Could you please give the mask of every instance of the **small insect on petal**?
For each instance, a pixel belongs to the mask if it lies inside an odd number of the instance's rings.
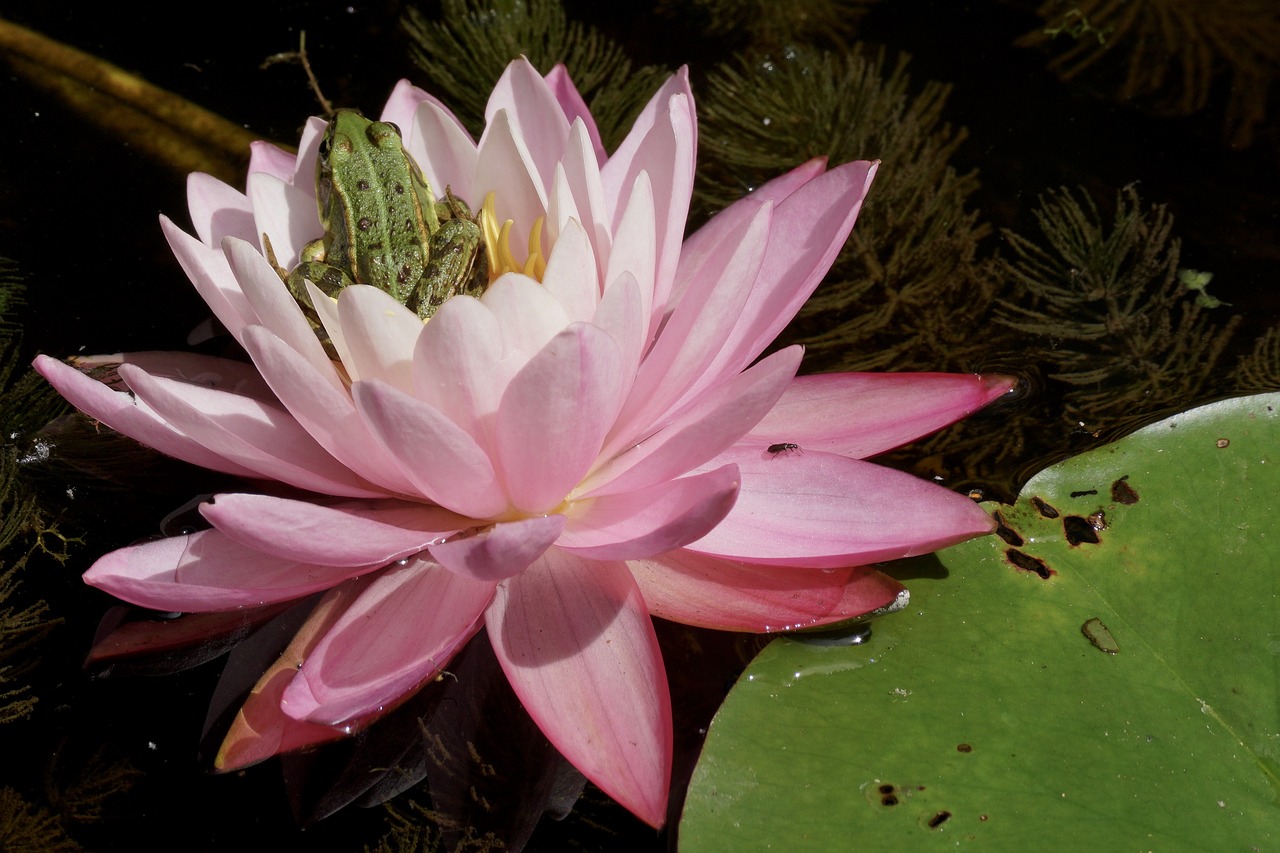
[[[794,443],[776,443],[771,445],[767,448],[767,452],[772,456],[778,456],[800,451],[800,446]]]

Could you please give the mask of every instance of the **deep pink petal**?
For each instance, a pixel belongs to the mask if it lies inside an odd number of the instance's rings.
[[[685,400],[737,373],[753,361],[775,339],[820,283],[849,235],[879,163],[860,161],[839,166],[805,183],[775,206],[769,237],[769,248],[736,324],[717,355],[685,395]],[[749,197],[745,203],[755,204]]]
[[[494,651],[521,702],[554,746],[593,783],[645,822],[657,827],[664,823],[672,760],[672,724],[668,686],[658,644],[640,592],[624,564],[591,562],[553,549],[522,574],[500,584],[493,604],[486,613],[486,624]]]
[[[840,373],[797,376],[774,408],[752,429],[743,443],[764,446],[780,443],[795,443],[803,449],[821,450],[861,458],[881,453],[935,431],[974,412],[1010,391],[1016,380],[998,375],[921,373]]]
[[[710,459],[744,435],[777,401],[791,383],[800,364],[803,351],[798,345],[772,354],[730,381],[702,397],[657,433],[616,457],[582,484],[581,492],[593,496],[635,490],[682,475]]]
[[[804,566],[824,568],[876,562],[927,553],[993,530],[993,519],[971,499],[900,471],[834,454],[803,450],[791,453],[743,452],[736,458],[742,472],[742,489],[732,511],[711,533],[688,546],[691,551],[762,564]],[[734,457],[723,453],[719,460]]]
[[[592,325],[577,322],[555,337],[513,378],[502,399],[496,422],[496,445],[509,498],[514,506],[529,513],[552,511],[588,471],[615,416],[623,388],[618,347],[607,333]]]
[[[438,507],[393,500],[353,501],[331,506],[264,495],[239,493],[218,495],[200,507],[202,515],[230,539],[256,551],[319,565],[336,567],[382,565],[419,553],[431,544],[472,525],[470,520]]]
[[[281,753],[349,736],[350,729],[297,720],[284,713],[280,704],[285,690],[321,638],[346,611],[368,584],[361,579],[347,582],[329,591],[315,607],[282,654],[261,676],[239,710],[214,759],[214,769],[219,772],[229,772],[249,766]]]
[[[245,547],[214,529],[157,540],[112,551],[97,560],[84,575],[84,581],[121,599],[141,606],[166,611],[203,612],[262,605],[296,598],[331,587],[370,568],[366,566],[323,566],[286,559]]]
[[[480,616],[493,598],[494,583],[473,580],[448,571],[431,561],[417,559],[386,569],[327,631],[284,692],[281,707],[294,719],[333,724],[375,713],[402,700],[443,669],[458,650],[480,627]]]
[[[520,573],[545,552],[559,537],[565,525],[565,518],[561,515],[549,515],[496,524],[474,535],[456,536],[430,546],[430,554],[447,569],[461,575],[484,581],[498,581]]]
[[[651,559],[627,561],[653,615],[676,622],[720,630],[751,632],[777,632],[813,627],[854,618],[895,602],[904,589],[897,581],[869,567],[849,567],[822,569],[752,565],[678,549]]]
[[[701,537],[723,519],[733,506],[739,486],[739,474],[735,465],[727,465],[712,471],[663,482],[645,489],[586,500],[570,511],[570,522],[557,545],[580,556],[595,559],[629,559],[653,556],[684,545]]]
[[[170,425],[150,409],[137,402],[131,394],[114,390],[77,369],[48,356],[39,355],[32,365],[62,396],[83,413],[113,429],[165,454],[199,466],[243,477],[256,478],[260,476],[257,472],[233,461],[199,444]]]
[[[471,436],[433,406],[377,381],[357,382],[352,388],[353,397],[370,430],[392,456],[399,460],[405,474],[425,497],[462,515],[480,518],[496,515],[508,508],[507,500],[487,454]]]

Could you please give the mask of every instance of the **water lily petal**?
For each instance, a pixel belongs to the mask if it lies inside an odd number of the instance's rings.
[[[496,193],[496,207],[499,222],[508,219],[513,221],[512,234],[527,235],[532,231],[536,219],[544,214],[547,202],[543,185],[524,145],[518,140],[507,111],[501,109],[487,126],[479,144],[479,151],[472,197],[477,200],[477,208],[489,192]],[[527,248],[521,240],[513,240],[510,247],[516,263],[523,263],[527,255]]]
[[[478,161],[478,151],[476,143],[455,116],[433,99],[428,99],[417,106],[411,125],[400,125],[409,132],[404,145],[423,171],[437,197],[450,190],[459,197],[470,202],[477,208],[483,203],[483,198],[477,198],[473,188],[473,181]]]
[[[225,255],[219,248],[211,248],[180,229],[168,217],[160,216],[160,222],[162,231],[179,264],[200,295],[220,322],[236,338],[245,326],[259,322],[256,313],[250,305],[231,271]]]
[[[521,57],[509,63],[493,89],[486,106],[485,122],[492,126],[499,111],[505,111],[515,140],[523,148],[534,168],[533,173],[544,188],[551,185],[556,166],[562,155],[570,125],[551,89],[543,78],[526,58]]]
[[[571,321],[588,321],[594,315],[601,291],[595,265],[595,257],[585,231],[576,219],[570,219],[556,241],[548,260],[542,279],[542,284],[546,291],[556,297]]]
[[[337,306],[347,355],[342,358],[353,383],[363,378],[374,378],[389,383],[405,393],[413,393],[413,353],[417,338],[423,331],[422,321],[387,293],[367,285],[355,285],[344,288],[339,297]]]
[[[596,457],[602,439],[612,423],[621,397],[620,353],[610,335],[590,324],[576,323],[554,338],[512,379],[500,404],[495,424],[495,444],[508,495],[514,507],[534,514],[554,509],[585,474]]]
[[[169,456],[216,471],[251,478],[259,476],[257,472],[203,446],[171,425],[147,406],[128,393],[114,390],[77,369],[48,356],[39,355],[32,365],[60,394],[80,411],[111,428]]]
[[[735,457],[742,472],[742,487],[732,511],[710,534],[687,546],[692,551],[760,564],[824,567],[864,564],[927,553],[994,529],[991,517],[969,498],[902,472],[838,455],[814,451],[787,454],[745,453]],[[729,452],[718,457],[718,462],[735,456]]]
[[[203,612],[261,605],[297,598],[327,588],[369,570],[368,566],[321,566],[274,556],[242,545],[216,530],[203,530],[191,534],[155,540],[110,552],[95,562],[83,575],[84,581],[126,601],[142,606],[165,611]]]
[[[323,230],[317,218],[310,216],[299,216],[298,211],[314,211],[316,207],[314,182],[303,181],[296,184],[263,172],[249,174],[247,182],[247,194],[254,206],[256,233],[270,235],[271,246],[277,262],[283,268],[290,269],[297,263],[306,244],[322,236]]]
[[[480,616],[493,597],[494,583],[478,581],[450,572],[431,561],[416,559],[384,570],[324,635],[283,693],[282,708],[292,718],[331,725],[380,711],[406,697],[442,670],[461,646],[481,627]]]
[[[570,123],[577,121],[582,122],[598,164],[603,164],[607,157],[596,123],[585,101],[577,89],[563,63],[558,63],[548,73],[545,78],[546,83]]]
[[[490,422],[516,365],[503,357],[502,330],[495,315],[480,300],[467,296],[457,296],[445,302],[425,326],[414,351],[414,390],[419,398],[442,412],[484,447],[488,447]]]
[[[356,405],[371,431],[391,455],[400,460],[404,472],[422,495],[463,515],[481,518],[497,515],[507,508],[507,500],[489,457],[470,435],[433,406],[375,380],[355,384],[352,389]]]
[[[198,172],[189,174],[187,180],[187,195],[189,211],[196,234],[204,245],[211,247],[219,245],[224,236],[232,236],[254,242],[258,240],[252,205],[246,196],[232,187],[208,174]],[[293,155],[288,155],[291,164]]]
[[[499,523],[476,534],[450,538],[429,548],[431,555],[446,568],[460,575],[486,581],[498,581],[518,574],[544,553],[559,537],[565,525],[565,518],[560,514]]]
[[[627,561],[653,616],[700,627],[741,632],[772,632],[814,627],[854,618],[893,603],[904,588],[897,581],[869,567],[846,567],[823,569],[755,565],[682,550],[643,560]]]
[[[431,544],[472,525],[470,520],[438,507],[389,500],[355,501],[327,505],[266,495],[237,493],[218,495],[200,507],[201,514],[228,538],[256,551],[323,566],[381,566],[423,551]]]
[[[244,345],[270,386],[284,404],[310,434],[332,455],[365,479],[388,490],[404,494],[413,494],[412,487],[396,460],[392,459],[372,436],[344,388],[333,386],[332,377],[318,371],[302,356],[262,326],[252,326],[244,330]]]
[[[326,452],[283,407],[278,404],[194,384],[151,376],[135,365],[122,364],[118,372],[138,397],[177,431],[222,457],[253,472],[256,477],[275,479],[306,490],[350,497],[383,497],[385,492],[360,478]]]
[[[294,719],[283,712],[281,705],[284,692],[316,645],[324,635],[345,612],[367,586],[367,581],[355,578],[332,589],[319,602],[293,637],[288,646],[258,680],[240,708],[221,744],[213,763],[216,772],[229,772],[245,768],[278,754],[349,736],[349,727],[324,725]]]
[[[584,500],[571,516],[570,523],[558,543],[558,547],[592,559],[628,559],[648,557],[682,546],[701,537],[724,519],[735,502],[740,482],[736,465],[726,465],[712,471],[668,481],[640,490]]]
[[[947,426],[996,400],[1012,388],[1016,380],[1000,375],[920,373],[841,373],[798,376],[773,408],[743,440],[761,447],[781,442],[794,443],[805,449],[821,450],[862,458],[881,453]]]
[[[672,756],[672,724],[667,681],[656,636],[638,588],[624,564],[592,562],[553,548],[523,573],[500,584],[493,604],[486,612],[486,625],[496,655],[521,702],[554,746],[592,782],[647,823],[656,827],[664,823]]]
[[[583,481],[579,488],[584,495],[592,497],[643,488],[681,475],[711,458],[740,438],[766,413],[770,411],[791,383],[801,361],[803,348],[794,346],[773,354],[701,398],[662,429],[631,449],[620,454]]]

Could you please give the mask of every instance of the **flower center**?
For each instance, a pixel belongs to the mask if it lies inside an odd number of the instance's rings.
[[[519,272],[541,282],[547,264],[541,250],[541,233],[545,217],[537,217],[528,237],[528,251],[526,260],[522,264],[516,261],[511,249],[511,233],[514,223],[510,218],[499,225],[495,210],[495,193],[491,191],[487,194],[479,216],[479,222],[487,255],[490,282],[506,272]]]

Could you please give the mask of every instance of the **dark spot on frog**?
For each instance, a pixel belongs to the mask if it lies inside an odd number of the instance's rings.
[[[367,217],[361,217],[358,222],[358,228],[362,231],[367,231],[371,229],[373,224],[372,220]]]
[[[1131,505],[1139,502],[1139,495],[1128,482],[1128,475],[1124,475],[1112,483],[1110,490],[1111,498],[1114,502],[1126,505]]]
[[[1075,498],[1097,494],[1097,489],[1089,489],[1091,490],[1074,491],[1070,493],[1070,498]]]
[[[359,180],[356,185],[358,190],[365,191],[369,189],[370,185],[367,181],[363,180]]]
[[[399,195],[403,195],[405,192],[403,185],[397,183],[393,187],[395,194]]]
[[[1060,516],[1059,511],[1054,507],[1038,497],[1032,497],[1029,502],[1043,518],[1054,519]]]
[[[1013,548],[1006,550],[1006,557],[1014,566],[1020,569],[1033,572],[1043,579],[1048,579],[1054,572],[1041,560]]]
[[[967,743],[958,744],[956,748],[958,752],[965,753],[970,753],[973,751],[973,747]]]
[[[936,829],[940,827],[952,817],[952,812],[944,810],[938,812],[931,818],[927,822],[928,827],[932,829]]]
[[[1024,542],[1023,538],[1014,530],[1007,525],[1001,513],[997,511],[993,515],[995,521],[997,526],[995,532],[1000,538],[1008,544],[1017,547],[1022,546]]]
[[[1089,520],[1080,516],[1071,515],[1063,518],[1063,528],[1065,537],[1070,545],[1075,546],[1083,544],[1098,544],[1100,541],[1095,528]]]

